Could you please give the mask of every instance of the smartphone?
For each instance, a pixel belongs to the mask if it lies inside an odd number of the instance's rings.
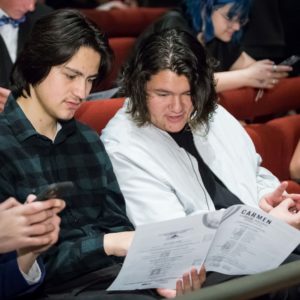
[[[75,186],[73,182],[69,181],[65,181],[63,182],[53,183],[49,185],[39,193],[34,201],[41,201],[50,199],[54,198],[58,198],[63,199],[67,194],[73,190],[74,190]]]
[[[293,55],[291,56],[280,63],[279,65],[286,65],[291,66],[293,65],[300,60],[300,56],[296,55]]]

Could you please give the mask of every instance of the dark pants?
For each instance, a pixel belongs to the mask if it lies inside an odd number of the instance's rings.
[[[47,283],[34,293],[27,296],[20,297],[20,300],[61,300],[63,299],[70,300],[74,299],[79,300],[149,300],[161,299],[161,297],[157,294],[155,290],[119,291],[121,292],[107,292],[106,290],[116,277],[120,270],[122,264],[116,264],[116,265],[89,273],[68,282],[61,284],[58,282],[50,283],[52,284]]]

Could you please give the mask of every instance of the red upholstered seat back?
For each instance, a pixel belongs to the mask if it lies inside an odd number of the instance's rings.
[[[130,54],[133,47],[136,39],[132,37],[121,37],[119,38],[113,38],[109,39],[109,43],[114,53],[115,58],[114,59],[112,66],[112,68],[106,78],[101,82],[95,86],[93,88],[93,92],[101,91],[110,89],[116,86],[116,82],[117,78],[122,66],[123,65]]]
[[[77,111],[75,115],[76,119],[89,126],[95,130],[101,135],[102,130],[106,125],[109,121],[122,106],[124,102],[124,98],[113,98],[115,99],[96,100],[90,101],[83,103]]]
[[[300,115],[294,115],[275,119],[263,124],[252,124],[245,127],[246,130],[255,144],[256,150],[262,157],[263,161],[262,165],[268,169],[281,180],[286,180],[290,178],[289,171],[289,164],[294,151],[300,136]],[[297,191],[300,192],[300,185],[295,183],[291,183],[291,187],[293,186],[294,193],[297,186]]]
[[[114,9],[116,10],[103,11],[94,9],[82,9],[81,11],[90,19],[110,37],[138,37],[152,22],[160,17],[164,13],[169,9],[165,8],[153,8],[142,7],[138,8],[130,8],[123,10]]]
[[[256,102],[255,99],[257,93],[257,89],[249,88],[242,88],[219,93],[220,99],[220,104],[224,107],[239,120],[252,120],[258,117],[269,116],[286,113],[290,110],[295,109],[300,109],[300,77],[282,79],[274,89],[266,90],[262,98]]]
[[[102,31],[106,33],[109,38],[109,42],[115,56],[115,60],[113,63],[112,69],[110,73],[105,79],[105,80],[94,87],[92,92],[96,92],[106,90],[116,86],[116,80],[119,72],[123,64],[126,60],[132,49],[136,38],[155,20],[168,10],[168,8],[157,8],[140,7],[136,8],[130,8],[122,10],[117,9],[113,10],[105,11],[94,9],[82,9],[81,11],[99,27]]]

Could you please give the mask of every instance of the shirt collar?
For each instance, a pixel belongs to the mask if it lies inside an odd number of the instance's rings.
[[[18,104],[16,100],[12,94],[10,94],[6,103],[3,114],[6,118],[11,129],[14,133],[17,139],[22,142],[34,136],[38,136],[42,139],[49,140],[48,138],[38,133],[32,125]],[[75,125],[75,121],[76,120],[72,119],[68,121],[59,121],[58,131],[55,139],[55,143],[62,142],[66,137],[74,132],[76,127]]]

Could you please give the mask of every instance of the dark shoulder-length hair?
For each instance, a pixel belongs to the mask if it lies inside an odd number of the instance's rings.
[[[144,39],[131,57],[124,66],[120,78],[120,94],[130,98],[129,107],[129,112],[138,127],[150,122],[150,117],[147,105],[147,100],[146,85],[152,76],[163,70],[170,70],[179,75],[184,75],[188,79],[190,86],[191,96],[194,108],[189,124],[193,129],[199,125],[207,125],[212,113],[216,109],[217,96],[215,88],[214,75],[214,61],[206,55],[206,51],[196,38],[187,32],[176,29],[170,29],[152,34]]]
[[[78,11],[69,9],[57,10],[38,20],[35,25],[29,39],[20,54],[13,69],[11,78],[12,82],[12,91],[15,97],[24,96],[30,96],[30,85],[34,86],[42,82],[47,76],[53,66],[57,66],[63,64],[71,59],[82,46],[91,48],[100,54],[101,59],[96,82],[100,81],[106,74],[110,68],[113,56],[111,48],[109,46],[107,37],[94,24]]]

